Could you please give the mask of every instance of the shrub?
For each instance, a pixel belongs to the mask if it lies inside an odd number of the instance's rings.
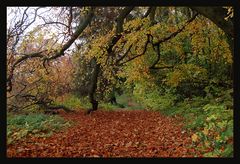
[[[164,111],[173,106],[174,106],[174,101],[175,103],[176,98],[175,96],[169,93],[168,93],[164,95],[161,95],[157,92],[159,91],[153,91],[153,92],[146,94],[142,97],[138,96],[137,97],[138,102],[141,102],[142,105],[149,109],[156,110]]]

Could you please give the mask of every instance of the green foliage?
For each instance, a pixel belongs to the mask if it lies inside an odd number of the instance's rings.
[[[185,128],[189,130],[194,132],[193,136],[192,136],[194,147],[198,149],[207,157],[233,157],[233,107],[232,96],[231,98],[232,89],[227,90],[219,92],[217,98],[211,97],[194,97],[191,99],[187,98],[182,101],[177,102],[175,105],[170,105],[164,110],[159,110],[164,114],[171,116],[179,116],[184,118],[185,122]],[[155,96],[151,102],[151,103],[156,105],[155,101],[160,97],[164,96]]]
[[[124,94],[120,95],[116,95],[116,99],[118,103],[125,107],[129,106],[128,105],[129,99],[129,95],[127,94]]]
[[[186,128],[195,132],[194,134],[193,141],[197,149],[201,150],[204,154],[204,156],[209,157],[209,156],[214,157],[214,156],[229,157],[233,155],[233,142],[232,144],[233,136],[233,112],[231,108],[227,108],[228,106],[228,100],[224,101],[220,103],[214,100],[210,100],[208,97],[204,98],[196,97],[193,100],[185,99],[185,101],[179,103],[174,107],[169,110],[164,114],[173,115],[179,115],[184,117],[186,122]],[[195,139],[198,138],[199,140]]]
[[[119,106],[108,103],[101,103],[99,106],[99,108],[107,111],[112,111],[117,109],[118,107],[119,109]]]
[[[157,90],[150,90],[148,87],[148,91],[146,87],[145,89],[144,86],[140,84],[136,84],[134,88],[133,94],[137,101],[142,104],[142,105],[148,109],[163,111],[174,106],[175,100],[176,100],[176,96],[170,93],[167,93],[163,95],[161,95],[161,92]]]
[[[63,102],[55,102],[55,104],[60,104],[65,106],[73,110],[81,109],[83,108],[87,108],[91,105],[90,104],[86,98],[79,98],[75,95],[73,94],[69,94],[71,95],[67,96],[67,98],[65,98]]]
[[[53,132],[58,131],[70,126],[70,122],[65,121],[62,117],[53,115],[48,115],[36,113],[35,114],[23,115],[24,114],[18,115],[8,114],[7,121],[7,144],[10,144],[16,141],[24,138],[27,136],[31,135],[41,137],[45,137],[50,136]]]
[[[126,94],[127,93],[120,95],[116,95],[116,98],[117,104],[113,104],[104,102],[100,103],[99,108],[103,109],[104,110],[114,110],[118,109],[119,111],[119,109],[126,110],[140,110],[145,109],[145,107],[139,103],[137,102],[136,98],[134,98],[130,93]]]
[[[131,94],[133,93],[129,93],[127,94],[123,94],[119,96],[116,96],[117,100],[117,101],[120,105],[120,106],[125,108],[123,109],[132,110],[141,110],[146,108],[142,105],[142,104],[138,102],[136,98]]]
[[[209,142],[209,144],[204,144],[203,148],[211,148],[214,150],[213,152],[215,156],[221,156],[228,157],[233,156],[233,121],[231,117],[232,113],[231,115],[232,110],[231,112],[230,110],[228,114],[225,113],[224,116],[219,117],[219,115],[215,115],[213,114],[209,116],[211,117],[207,117],[206,122],[204,125],[204,129],[205,129],[210,132],[207,134],[201,131],[200,133],[199,131],[199,136],[201,136],[201,139],[203,143]],[[207,155],[209,154],[204,154]],[[221,117],[221,121],[220,119]]]
[[[83,56],[79,53],[81,52],[76,52],[76,53],[73,59],[74,63],[76,67],[75,69],[74,78],[72,82],[74,85],[74,94],[75,94],[79,97],[83,97],[88,95],[88,89],[90,86],[91,76],[92,68],[89,60],[85,59],[87,58]]]
[[[62,102],[60,102],[56,101],[55,104],[60,105],[60,104],[65,106],[73,110],[81,109],[85,108],[89,108],[91,105],[88,99],[86,98],[88,97],[82,97],[84,98],[80,97],[80,98],[73,94],[68,95]]]
[[[180,85],[182,83],[186,82],[193,83],[193,86],[198,86],[199,84],[199,82],[205,81],[207,78],[207,70],[196,65],[192,64],[180,64],[182,65],[178,65],[173,72],[170,72],[167,76],[167,80],[166,84],[171,86],[176,87]]]
[[[227,110],[225,106],[221,104],[222,105],[214,105],[208,104],[203,107],[203,109],[205,112],[204,122],[201,125],[203,126],[198,126],[198,132],[196,132],[200,139],[203,144],[199,147],[204,150],[207,149],[212,149],[211,153],[207,152],[203,155],[208,156],[219,156],[228,157],[233,156],[233,111],[231,110]]]

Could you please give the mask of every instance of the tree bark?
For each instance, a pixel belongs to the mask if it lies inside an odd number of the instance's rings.
[[[100,64],[98,64],[96,59],[95,56],[91,61],[92,66],[93,64],[93,71],[91,79],[91,82],[89,90],[89,100],[92,105],[92,108],[87,110],[86,114],[89,114],[94,111],[98,109],[98,101],[96,99],[95,95],[97,87],[98,77],[100,70]]]
[[[132,11],[134,7],[125,7],[121,12],[117,19],[116,18],[117,23],[116,28],[116,34],[120,34],[123,30],[123,25],[125,17]]]

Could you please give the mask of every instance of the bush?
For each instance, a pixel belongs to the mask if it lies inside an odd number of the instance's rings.
[[[69,95],[62,101],[64,102],[58,102],[60,101],[55,102],[55,104],[60,105],[60,104],[65,106],[69,108],[75,110],[73,109],[89,108],[90,108],[91,104],[90,104],[88,99],[86,98],[78,98],[77,96],[73,95]]]
[[[41,137],[45,137],[50,136],[53,132],[58,131],[66,127],[70,126],[70,123],[64,120],[62,117],[54,115],[55,116],[51,115],[38,114],[34,113],[34,114],[25,115],[21,114],[22,115],[16,115],[8,114],[7,121],[7,144],[10,144],[25,137],[29,135],[32,135]]]
[[[158,91],[156,90],[152,92],[144,95],[145,96],[136,96],[137,99],[139,103],[140,103],[148,109],[163,111],[167,110],[173,106],[174,106],[175,100],[176,100],[176,96],[172,94],[168,93],[164,95],[160,95]]]

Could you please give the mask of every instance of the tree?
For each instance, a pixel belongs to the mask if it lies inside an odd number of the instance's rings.
[[[7,58],[9,59],[7,79],[7,90],[9,93],[9,97],[15,97],[19,96],[27,100],[32,101],[36,104],[40,105],[46,109],[52,109],[59,108],[59,106],[49,106],[52,101],[47,98],[45,94],[38,96],[39,92],[35,93],[35,95],[28,95],[30,94],[20,95],[19,93],[11,95],[13,78],[15,78],[16,71],[17,67],[21,66],[29,60],[33,62],[35,58],[39,58],[42,62],[43,66],[48,74],[47,68],[52,60],[54,60],[64,55],[65,51],[69,48],[82,32],[88,25],[90,23],[93,16],[93,10],[91,7],[87,13],[85,19],[82,20],[77,27],[76,30],[65,43],[56,49],[53,48],[56,44],[57,41],[53,43],[48,45],[40,44],[40,47],[31,47],[30,50],[34,52],[30,52],[26,47],[29,47],[29,42],[35,40],[33,35],[41,31],[39,27],[37,27],[31,31],[29,36],[25,35],[23,36],[28,38],[23,38],[23,42],[18,42],[22,36],[27,28],[34,22],[37,16],[42,17],[36,13],[39,8],[35,9],[35,15],[33,20],[28,24],[29,18],[27,12],[29,8],[28,6],[23,12],[22,19],[14,25],[9,27],[7,38],[7,43],[8,49]],[[16,46],[20,43],[19,52],[16,52]],[[27,85],[23,84],[24,88],[20,92],[20,93],[24,91],[27,87]],[[57,22],[45,22],[45,24],[54,24]],[[64,108],[65,110],[70,111],[66,107],[60,106],[60,108]],[[41,42],[43,38],[37,41]],[[37,81],[31,81],[30,84]],[[58,22],[56,24],[64,24]],[[39,37],[39,34],[36,36]],[[17,71],[20,71],[19,68]],[[38,84],[36,87],[38,88]]]
[[[55,21],[43,14],[38,13],[42,8],[32,8],[28,7],[23,9],[19,8],[15,9],[21,13],[19,18],[17,17],[18,13],[14,14],[15,18],[19,20],[8,28],[7,35],[7,54],[8,62],[7,85],[7,92],[23,92],[32,83],[37,85],[44,84],[46,91],[49,82],[53,83],[57,81],[60,85],[56,88],[57,92],[63,92],[57,88],[67,84],[57,76],[51,75],[51,71],[58,70],[56,62],[64,60],[63,55],[71,56],[72,54],[79,55],[78,61],[85,60],[78,67],[85,66],[90,69],[85,72],[83,68],[79,69],[83,73],[88,73],[82,86],[89,86],[88,94],[92,107],[87,113],[90,113],[98,108],[97,92],[109,92],[110,97],[121,79],[125,79],[125,82],[148,81],[154,81],[153,75],[161,75],[156,72],[163,72],[163,75],[157,80],[168,80],[167,84],[177,87],[183,82],[191,83],[194,78],[187,79],[185,75],[187,69],[192,68],[199,70],[206,69],[215,74],[217,66],[222,66],[221,77],[229,69],[232,62],[227,41],[230,45],[231,50],[232,46],[233,28],[231,15],[226,21],[227,14],[227,10],[221,7],[204,8],[200,7],[191,7],[193,11],[186,7],[58,7],[46,8],[47,13],[55,12]],[[29,81],[21,87],[17,89],[12,87],[21,80],[16,81],[18,72],[27,72],[30,66],[28,62],[37,67],[28,74],[21,75],[22,79],[31,79],[32,72],[40,72],[38,76],[48,77],[39,83],[37,78]],[[35,26],[31,31],[26,31],[34,22],[37,19],[41,19],[45,23]],[[56,74],[66,75],[66,70],[62,69]],[[178,81],[172,77],[181,75],[183,79]],[[58,29],[57,32],[48,32],[48,28]],[[227,36],[212,23],[213,22],[225,32]],[[198,12],[211,20],[211,22],[198,14]],[[73,68],[66,63],[62,65],[67,68]],[[46,96],[39,96],[34,95],[36,100],[41,98]],[[221,56],[225,59],[217,60],[217,56]],[[30,10],[33,10],[33,19],[30,15]],[[217,34],[217,37],[209,37],[215,34]],[[202,29],[204,22],[207,26]],[[45,94],[51,95],[48,90]],[[71,78],[66,82],[71,83]],[[76,79],[77,83],[82,81]],[[209,74],[211,79],[213,74]],[[33,99],[32,94],[29,99]],[[219,50],[217,47],[223,47]],[[34,80],[38,81],[36,84]]]

